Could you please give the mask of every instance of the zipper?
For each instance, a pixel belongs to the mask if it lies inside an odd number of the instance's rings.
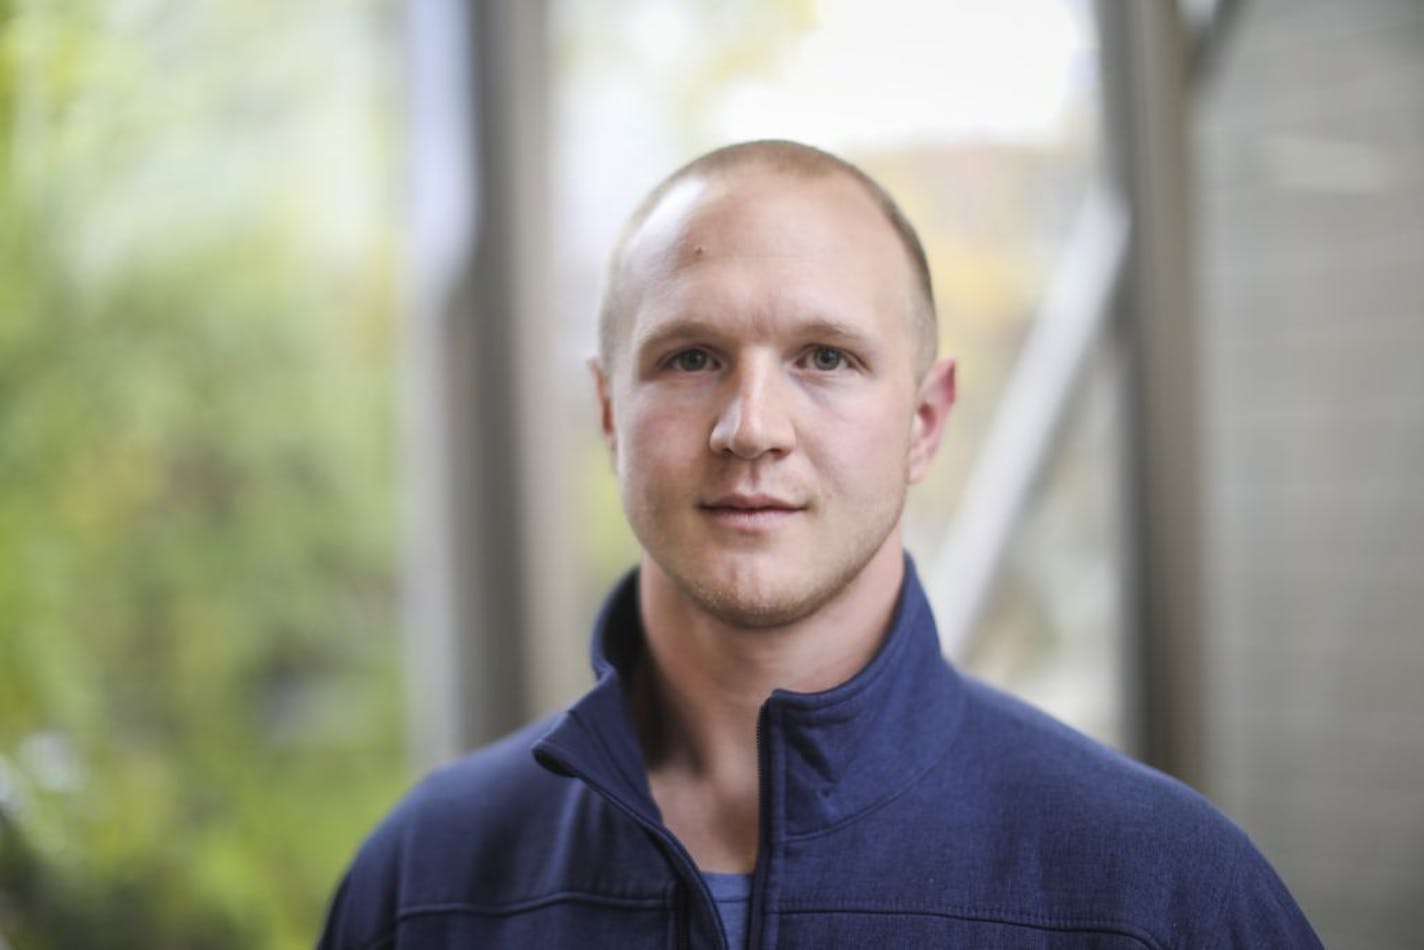
[[[770,783],[770,751],[766,736],[766,721],[769,717],[770,699],[759,709],[756,727],[756,744],[759,806],[758,813],[759,832],[757,852],[747,918],[747,950],[759,950],[763,947],[764,925],[764,908],[772,840],[772,825]]]
[[[624,802],[601,783],[593,780],[582,770],[557,757],[560,770],[582,782],[645,830],[661,845],[670,862],[686,881],[692,882],[690,887],[685,883],[676,889],[673,909],[678,919],[679,945],[690,950],[693,946],[692,925],[688,891],[700,896],[705,910],[716,928],[717,944],[725,950],[730,950],[725,930],[710,890],[685,847],[662,824],[651,821]],[[760,718],[758,724],[758,747],[760,748]],[[758,768],[760,773],[760,754]]]
[[[688,901],[685,887],[679,884],[675,890],[675,907],[677,934],[677,945],[680,950],[691,950],[690,917],[687,906]]]

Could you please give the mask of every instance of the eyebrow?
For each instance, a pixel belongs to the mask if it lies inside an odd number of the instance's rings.
[[[719,322],[699,317],[685,317],[672,319],[638,335],[634,341],[633,353],[642,354],[681,342],[700,340],[716,341],[728,335],[727,327]],[[800,338],[842,345],[862,353],[875,353],[878,349],[876,340],[860,329],[842,321],[820,315],[797,323],[789,333]]]

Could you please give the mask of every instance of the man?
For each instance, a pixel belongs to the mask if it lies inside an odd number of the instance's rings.
[[[902,549],[900,518],[907,486],[926,474],[954,398],[954,363],[934,358],[937,333],[928,268],[915,232],[880,187],[841,159],[792,142],[753,142],[712,152],[671,175],[635,212],[610,262],[594,372],[603,426],[629,521],[644,551],[640,566],[611,595],[594,630],[595,688],[561,717],[528,728],[429,776],[366,842],[336,895],[322,944],[329,947],[1318,947],[1293,899],[1244,835],[1195,794],[955,671],[942,660],[926,598]]]

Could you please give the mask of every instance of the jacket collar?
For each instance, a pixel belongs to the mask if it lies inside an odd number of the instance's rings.
[[[959,724],[964,693],[956,672],[941,658],[939,641],[930,608],[909,556],[889,632],[876,656],[853,678],[826,691],[810,693],[776,690],[763,706],[761,723],[762,761],[774,801],[762,803],[772,809],[782,836],[797,837],[829,829],[885,802],[906,789],[945,754]],[[550,770],[580,777],[646,822],[661,821],[649,787],[626,688],[628,675],[643,645],[635,570],[622,580],[605,603],[595,627],[591,656],[598,684],[563,715],[533,749],[535,757]]]

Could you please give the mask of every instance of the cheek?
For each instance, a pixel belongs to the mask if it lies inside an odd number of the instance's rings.
[[[829,438],[821,438],[821,457],[835,470],[838,480],[853,492],[870,494],[899,492],[908,481],[910,438],[909,410],[900,404],[900,400],[864,399],[840,415],[836,425],[828,431]],[[887,424],[887,420],[903,420],[903,424]]]
[[[629,410],[619,421],[619,442],[618,471],[625,490],[639,495],[655,494],[676,488],[694,468],[700,457],[699,446],[707,445],[697,423],[684,408],[668,401],[649,398],[629,401]]]

